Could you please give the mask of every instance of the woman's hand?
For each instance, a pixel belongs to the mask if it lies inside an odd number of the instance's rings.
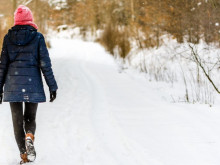
[[[52,102],[56,99],[56,95],[57,95],[56,91],[50,91],[50,102]]]
[[[0,94],[0,104],[2,104],[2,100],[3,96],[1,92]]]

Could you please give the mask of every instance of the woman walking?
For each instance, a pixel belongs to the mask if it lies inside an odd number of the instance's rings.
[[[37,31],[38,27],[33,21],[32,13],[28,7],[21,5],[16,10],[14,14],[14,25],[7,33],[4,38],[0,61],[0,105],[2,102],[9,102],[11,110],[15,138],[20,152],[21,161],[20,164],[34,161],[36,157],[36,153],[34,147],[36,124],[35,120],[37,111],[38,103],[46,102],[46,98],[41,75],[41,71],[42,71],[50,92],[50,103],[56,98],[56,92],[58,88],[51,66],[51,62],[45,42],[43,35]],[[24,115],[23,112],[23,103],[24,105]],[[2,97],[4,92],[4,98]]]

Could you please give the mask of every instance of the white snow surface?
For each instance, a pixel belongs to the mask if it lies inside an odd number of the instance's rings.
[[[59,87],[57,98],[54,103],[48,102],[43,104],[39,104],[37,118],[37,126],[35,143],[37,155],[36,161],[29,164],[38,165],[152,165],[220,165],[220,106],[217,104],[211,108],[207,105],[198,104],[172,103],[170,100],[170,95],[167,91],[171,89],[167,83],[157,83],[148,81],[143,75],[131,70],[127,70],[120,72],[112,56],[105,52],[104,48],[97,43],[87,42],[77,39],[59,39],[53,38],[51,44],[50,55],[52,62],[53,70]],[[14,137],[10,109],[9,104],[4,102],[1,106],[0,125],[0,165],[15,165],[20,161],[18,149]],[[44,83],[48,101],[49,99],[48,87]]]

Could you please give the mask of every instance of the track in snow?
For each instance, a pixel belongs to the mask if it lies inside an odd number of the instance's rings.
[[[172,104],[162,99],[167,95],[161,93],[160,88],[155,87],[155,83],[150,83],[143,79],[124,73],[119,73],[113,59],[106,53],[102,47],[97,44],[78,40],[64,40],[54,39],[52,43],[53,48],[50,52],[54,71],[59,87],[57,100],[52,104],[48,102],[39,106],[37,117],[36,144],[37,156],[36,162],[31,164],[38,165],[104,165],[203,165],[217,165],[220,161],[219,155],[220,151],[219,141],[220,137],[219,121],[220,113],[214,108],[211,113],[206,106],[198,105]],[[0,127],[0,164],[5,165],[14,165],[20,160],[18,151],[13,134],[11,116],[8,103],[1,104]],[[49,90],[45,84],[45,91]],[[64,44],[60,47],[60,43]]]

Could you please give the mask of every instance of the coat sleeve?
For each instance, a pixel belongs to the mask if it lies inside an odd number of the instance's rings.
[[[3,87],[5,82],[5,78],[7,73],[9,61],[10,61],[9,58],[7,48],[6,40],[6,36],[5,35],[3,42],[3,43],[0,59],[0,93],[3,93]]]
[[[48,51],[46,45],[45,40],[43,35],[40,36],[39,45],[39,64],[44,77],[48,86],[50,91],[56,91],[58,88],[52,69],[51,59],[50,59]]]

